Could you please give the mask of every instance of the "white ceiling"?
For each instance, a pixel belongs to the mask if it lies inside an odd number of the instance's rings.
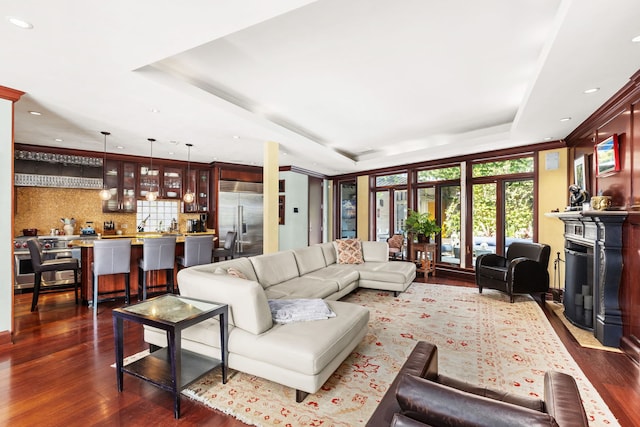
[[[107,151],[149,156],[149,137],[157,139],[153,157],[187,159],[186,143],[192,143],[191,161],[218,161],[262,165],[264,141],[280,142],[280,163],[334,175],[535,143],[564,138],[619,89],[640,66],[640,44],[630,40],[640,34],[640,0],[317,0],[191,0],[187,2],[148,0],[77,1],[3,0],[0,9],[0,85],[27,92],[16,105],[15,140],[19,143],[102,151],[102,130],[111,131]],[[4,17],[16,16],[33,23],[33,29],[19,29]],[[594,94],[582,93],[593,86],[601,89]]]

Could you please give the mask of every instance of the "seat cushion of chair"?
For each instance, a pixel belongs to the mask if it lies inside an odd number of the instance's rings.
[[[479,269],[477,274],[493,279],[502,281],[506,281],[507,272],[507,268],[488,266],[483,266]]]
[[[78,260],[74,258],[60,258],[62,259],[47,260],[42,263],[39,270],[42,271],[48,271],[71,270],[78,269],[79,265]]]

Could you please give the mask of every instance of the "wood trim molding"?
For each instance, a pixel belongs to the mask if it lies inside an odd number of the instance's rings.
[[[631,76],[629,82],[605,103],[592,114],[572,132],[567,136],[566,141],[569,147],[577,146],[585,136],[591,135],[592,131],[604,123],[608,122],[623,111],[628,106],[637,102],[640,98],[640,69],[635,74]]]
[[[8,331],[4,331],[0,332],[0,346],[8,345],[9,344],[13,344],[12,340],[12,336],[10,332]]]
[[[15,102],[17,102],[25,92],[20,91],[3,86],[0,86],[0,98],[6,99]]]

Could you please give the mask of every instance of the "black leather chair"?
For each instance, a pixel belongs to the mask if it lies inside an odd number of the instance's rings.
[[[237,232],[229,231],[226,235],[223,248],[216,248],[213,250],[212,259],[214,261],[218,260],[223,257],[225,260],[229,258],[233,259],[235,255],[235,249],[237,236]]]
[[[494,289],[504,292],[509,295],[511,303],[514,303],[514,294],[531,294],[538,293],[542,294],[541,300],[544,304],[544,294],[549,290],[549,274],[547,269],[550,255],[550,246],[545,244],[518,242],[513,242],[508,248],[506,257],[495,254],[484,254],[476,257],[476,269],[475,273],[476,281],[480,294],[484,288]]]
[[[42,272],[52,272],[73,270],[74,274],[74,283],[54,284],[47,285],[46,290],[57,290],[68,289],[73,287],[75,291],[75,301],[78,305],[78,294],[79,280],[78,273],[80,270],[80,265],[78,259],[72,258],[64,258],[48,260],[44,260],[42,245],[38,239],[34,238],[27,241],[28,247],[30,253],[35,282],[33,292],[31,310],[32,312],[36,310],[39,296],[42,290]]]

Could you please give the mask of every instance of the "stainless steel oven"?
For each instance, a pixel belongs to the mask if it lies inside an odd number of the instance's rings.
[[[29,291],[34,287],[35,276],[31,262],[31,257],[26,245],[26,241],[29,237],[18,237],[14,242],[14,291],[18,292]],[[43,258],[47,260],[59,258],[68,258],[70,257],[80,259],[80,249],[72,248],[68,248],[68,241],[79,236],[47,237],[39,237],[43,246]],[[42,274],[42,287],[53,284],[72,283],[74,279],[73,270],[68,271],[46,272]]]

